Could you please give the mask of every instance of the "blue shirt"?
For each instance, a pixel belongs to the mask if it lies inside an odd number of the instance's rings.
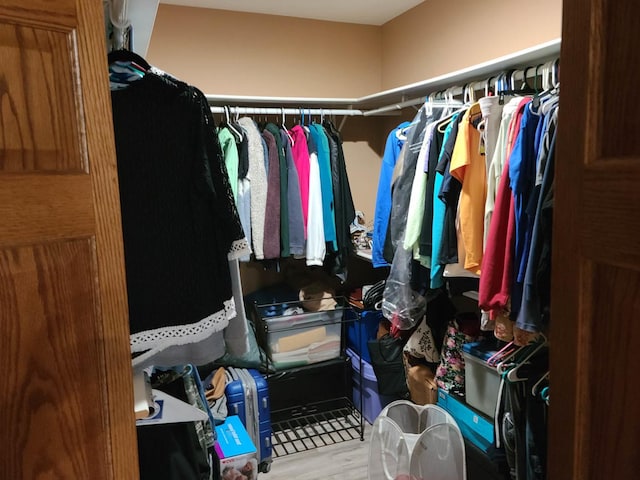
[[[392,199],[391,188],[393,173],[399,154],[404,144],[405,139],[398,138],[397,132],[409,126],[411,122],[403,122],[388,135],[382,160],[375,206],[372,255],[372,262],[374,267],[384,267],[388,265],[383,255],[384,247],[391,209]]]
[[[335,222],[333,187],[329,143],[325,133],[321,125],[315,124],[309,125],[311,137],[313,137],[317,146],[322,198],[323,214],[323,221],[325,241],[330,243],[333,251],[337,251],[337,240]]]
[[[530,233],[533,225],[533,220],[527,213],[527,207],[535,185],[537,152],[535,148],[535,140],[539,122],[541,117],[530,108],[531,101],[525,106],[521,122],[521,127],[510,157],[509,168],[510,185],[514,198],[515,224],[515,247],[513,263],[514,270],[512,296],[512,318],[515,319],[521,303],[523,275],[519,278],[519,271],[526,271],[526,264],[528,257],[525,246],[529,244]]]

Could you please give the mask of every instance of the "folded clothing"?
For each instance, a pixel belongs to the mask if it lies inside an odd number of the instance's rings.
[[[305,348],[309,348],[310,344],[321,342],[326,339],[327,333],[325,326],[322,326],[298,333],[294,333],[290,335],[281,338],[271,346],[272,353],[281,353],[288,352]]]
[[[328,335],[323,341],[313,343],[303,348],[286,352],[272,354],[272,359],[275,367],[280,368],[316,363],[331,359],[339,356],[341,339],[339,335]]]

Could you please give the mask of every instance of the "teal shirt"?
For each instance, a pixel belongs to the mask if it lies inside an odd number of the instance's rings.
[[[317,146],[318,152],[318,160],[320,172],[320,178],[322,198],[323,216],[323,221],[325,237],[325,241],[329,243],[333,251],[337,251],[337,242],[335,218],[333,188],[330,153],[328,140],[322,126],[317,124],[313,124],[309,126],[311,134]]]
[[[434,289],[440,288],[445,285],[443,277],[445,265],[439,263],[438,259],[440,258],[442,249],[442,239],[444,227],[446,205],[439,196],[444,178],[442,173],[436,171],[434,181],[433,205],[432,248],[431,256],[430,287]],[[459,114],[455,114],[452,118],[444,133],[442,145],[442,150],[446,147],[447,141],[452,133],[454,124],[456,123]]]

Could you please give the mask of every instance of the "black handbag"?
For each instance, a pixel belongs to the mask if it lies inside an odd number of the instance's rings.
[[[404,341],[400,338],[395,338],[388,334],[380,338],[369,340],[367,344],[371,359],[372,366],[377,379],[378,393],[382,395],[388,395],[404,397],[408,394],[408,390],[402,356],[403,352]]]

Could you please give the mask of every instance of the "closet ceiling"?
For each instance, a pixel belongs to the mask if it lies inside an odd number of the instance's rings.
[[[197,7],[286,16],[362,24],[381,25],[419,4],[424,0],[331,0],[272,0],[268,1],[262,0],[160,0],[161,3]]]

